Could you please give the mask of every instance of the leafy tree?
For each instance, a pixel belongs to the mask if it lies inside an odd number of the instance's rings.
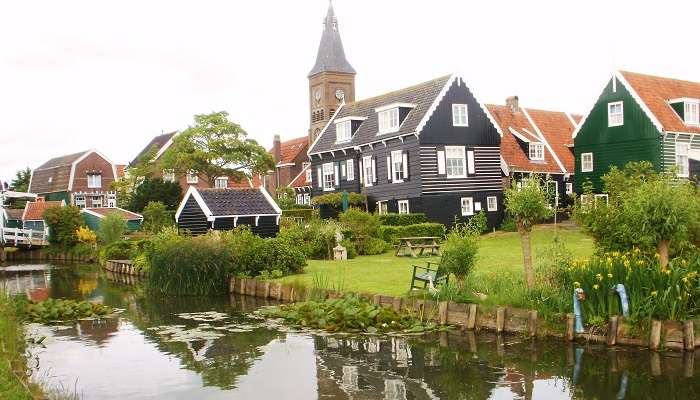
[[[507,190],[505,194],[505,201],[506,209],[513,218],[516,224],[517,230],[520,235],[524,266],[525,280],[529,290],[533,289],[535,284],[535,278],[532,263],[530,233],[534,225],[544,219],[553,215],[553,210],[548,207],[548,196],[539,179],[535,177],[530,177],[523,181],[521,188],[517,188],[514,181],[512,187]]]
[[[50,243],[61,246],[63,249],[74,247],[78,242],[77,231],[84,223],[83,219],[80,213],[80,208],[73,206],[65,207],[53,207],[45,210],[43,217],[49,228],[49,239]]]
[[[11,181],[10,186],[10,190],[21,192],[27,192],[29,188],[29,185],[32,172],[30,168],[26,167],[25,169],[19,170],[16,173],[15,178]]]
[[[276,201],[279,207],[284,210],[299,208],[299,206],[296,202],[296,195],[293,188],[288,187],[277,188],[277,199]]]
[[[379,246],[383,246],[380,244],[376,244],[372,238],[377,238],[380,225],[379,218],[375,215],[369,213],[356,208],[352,208],[340,214],[340,223],[348,229],[353,237],[349,238],[355,243],[357,250],[360,254],[366,254],[370,247]],[[381,253],[383,249],[377,249]]]
[[[161,166],[165,169],[173,169],[176,173],[185,174],[188,170],[196,171],[207,180],[210,187],[214,187],[217,177],[226,176],[239,181],[255,173],[266,173],[274,167],[274,162],[271,155],[253,139],[248,139],[247,134],[239,125],[228,120],[228,113],[224,111],[194,116],[195,125],[188,128],[173,139],[173,143],[163,155],[161,159]]]
[[[472,225],[461,223],[454,225],[451,231],[446,235],[446,239],[441,248],[441,266],[451,273],[455,275],[459,286],[462,288],[467,277],[472,270],[477,260],[479,235],[481,234],[479,226]]]
[[[127,231],[127,223],[119,213],[110,213],[101,220],[98,235],[100,242],[105,245],[108,245],[121,239]]]
[[[155,176],[156,168],[154,160],[158,150],[157,146],[153,145],[150,149],[143,154],[133,165],[129,165],[127,173],[125,176],[115,181],[111,185],[111,189],[117,193],[117,198],[118,206],[123,208],[130,209],[133,197],[139,185],[143,183],[146,178]]]
[[[141,213],[149,203],[154,201],[163,203],[168,210],[174,210],[178,207],[181,196],[181,188],[179,184],[175,182],[166,182],[159,178],[150,179],[146,178],[141,184],[137,186],[135,191],[132,196],[128,209],[135,212]]]
[[[149,233],[156,234],[160,232],[165,227],[173,225],[173,214],[167,210],[167,207],[162,202],[156,201],[151,201],[144,209],[142,213],[144,218],[144,230]]]
[[[335,192],[317,196],[315,196],[312,200],[313,203],[320,206],[325,205],[336,209],[341,211],[342,205],[342,192]],[[362,194],[354,192],[348,192],[349,207],[360,207],[365,208],[366,200],[365,196]]]

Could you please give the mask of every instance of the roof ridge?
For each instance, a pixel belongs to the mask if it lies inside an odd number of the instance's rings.
[[[361,103],[367,102],[378,98],[385,97],[398,94],[402,92],[409,91],[413,90],[420,86],[425,85],[443,79],[448,79],[453,74],[449,74],[425,81],[420,83],[405,87],[381,94],[374,96],[366,98],[349,103],[345,103],[345,106],[352,106]]]
[[[681,79],[662,76],[642,73],[630,71],[620,70],[618,71],[622,74],[629,74],[636,75],[653,78],[679,82],[682,83],[688,83],[698,85],[700,85],[700,82]]]

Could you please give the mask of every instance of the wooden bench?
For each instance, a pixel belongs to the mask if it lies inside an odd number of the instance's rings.
[[[399,242],[395,256],[406,255],[407,252],[411,257],[415,258],[422,255],[426,249],[430,250],[431,255],[435,256],[439,255],[440,245],[437,243],[438,237],[406,237],[404,238],[396,238]],[[416,250],[420,250],[417,255]]]
[[[441,284],[447,284],[449,281],[449,274],[441,267],[439,263],[428,261],[426,267],[413,264],[413,272],[410,290],[427,288],[432,283],[433,288]],[[423,285],[422,288],[419,286],[422,281]]]

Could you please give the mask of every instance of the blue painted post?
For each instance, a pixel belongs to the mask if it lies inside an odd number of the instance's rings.
[[[583,333],[584,331],[582,315],[581,307],[579,297],[581,300],[585,299],[585,294],[581,288],[575,288],[573,295],[574,310],[575,320],[575,333]]]
[[[629,317],[629,306],[628,297],[626,293],[626,290],[623,284],[616,284],[613,289],[616,291],[619,296],[621,304],[622,312],[624,317]]]

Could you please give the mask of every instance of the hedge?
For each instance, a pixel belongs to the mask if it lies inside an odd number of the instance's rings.
[[[400,214],[392,213],[390,214],[383,214],[379,215],[379,220],[381,225],[397,226],[401,226],[417,224],[426,223],[427,221],[424,213],[418,213]]]
[[[334,208],[338,210],[342,208],[342,192],[333,192],[312,198],[312,202],[317,205],[326,205]],[[359,193],[352,192],[348,192],[349,207],[359,207],[365,205],[365,196]]]
[[[312,208],[297,208],[293,209],[282,210],[282,217],[298,217],[303,218],[307,221],[312,218],[314,211]]]
[[[379,237],[392,244],[397,238],[404,237],[438,237],[442,238],[446,233],[446,229],[444,225],[439,223],[419,223],[421,224],[416,224],[401,226],[396,226],[384,225],[380,226],[378,233]]]

